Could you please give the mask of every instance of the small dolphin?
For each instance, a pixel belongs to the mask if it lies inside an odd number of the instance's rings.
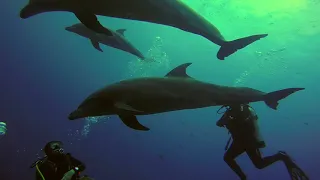
[[[130,53],[136,56],[142,60],[146,59],[144,55],[129,42],[126,38],[124,34],[125,30],[127,29],[119,29],[115,31],[108,29],[112,32],[113,36],[107,36],[104,34],[100,34],[88,28],[84,25],[81,23],[79,23],[65,28],[65,31],[66,30],[87,38],[90,39],[91,43],[95,49],[96,49],[101,52],[104,52],[101,48],[99,43],[101,43],[108,46]]]
[[[217,45],[221,46],[217,54],[218,59],[223,60],[230,55],[256,41],[267,36],[267,34],[254,35],[231,41],[227,41],[215,26],[181,1],[179,0],[52,0],[48,1],[42,0],[30,0],[28,5],[25,6],[20,12],[20,17],[25,19],[40,13],[56,11],[66,11],[74,13],[79,20],[87,27],[98,33],[103,33],[109,36],[112,36],[112,32],[101,25],[96,16],[97,15],[148,22],[170,26],[192,33],[200,35],[206,38]]]
[[[164,77],[148,77],[126,80],[107,86],[92,94],[82,102],[79,107],[68,116],[69,120],[73,120],[86,117],[109,115],[118,115],[124,124],[133,129],[146,131],[150,129],[138,123],[136,115],[147,115],[180,110],[201,108],[206,107],[263,101],[271,108],[276,110],[278,106],[278,101],[285,98],[293,93],[305,89],[303,88],[290,88],[267,93],[255,89],[244,87],[233,87],[223,86],[202,82],[189,77],[186,72],[186,68],[192,63],[186,63],[175,68]]]

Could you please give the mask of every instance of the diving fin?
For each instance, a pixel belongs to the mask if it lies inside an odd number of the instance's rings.
[[[285,155],[284,163],[286,167],[288,172],[291,179],[292,180],[309,180],[309,178],[307,174],[299,167],[287,153],[283,151],[279,151],[284,157]]]
[[[90,13],[85,11],[80,11],[82,12],[76,12],[74,13],[79,20],[88,28],[96,32],[97,33],[104,34],[108,36],[113,36],[113,33],[108,29],[102,26],[100,22],[98,20],[95,14]]]
[[[146,131],[150,130],[150,129],[146,127],[139,123],[136,117],[137,116],[132,115],[122,114],[118,114],[119,117],[125,125],[133,129],[137,130]]]
[[[228,41],[223,44],[220,48],[217,54],[217,58],[220,60],[223,60],[230,55],[234,53],[238,50],[243,48],[258,40],[267,36],[269,35],[267,34],[260,34],[258,35],[254,35],[238,39],[232,41]]]
[[[94,41],[93,39],[90,39],[91,43],[95,49],[96,49],[101,52],[103,52],[103,50],[102,50],[98,41]]]
[[[265,95],[265,100],[264,100],[268,107],[273,108],[271,109],[277,110],[278,105],[279,105],[278,101],[279,101],[298,91],[306,89],[304,88],[286,88],[288,89],[284,89],[272,92]]]

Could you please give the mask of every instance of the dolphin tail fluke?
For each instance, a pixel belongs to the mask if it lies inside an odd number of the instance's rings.
[[[147,131],[150,130],[150,129],[146,127],[139,123],[136,117],[137,116],[132,115],[120,114],[118,115],[120,119],[121,119],[124,124],[130,128],[137,130],[143,131]]]
[[[254,35],[238,39],[232,41],[228,41],[223,44],[220,48],[217,54],[217,58],[221,60],[223,60],[227,57],[236,52],[236,51],[245,47],[262,38],[266,37],[269,34],[261,34],[257,35]]]
[[[76,16],[81,22],[83,24],[88,28],[96,32],[96,33],[105,34],[107,36],[113,36],[113,33],[107,28],[106,28],[103,26],[101,24],[98,20],[95,14],[89,13],[91,12],[82,11],[80,12],[76,12],[75,14]]]
[[[277,110],[278,105],[279,105],[278,101],[279,101],[298,91],[306,89],[304,88],[288,88],[281,90],[272,92],[265,95],[265,102],[267,105],[269,107],[275,110]]]

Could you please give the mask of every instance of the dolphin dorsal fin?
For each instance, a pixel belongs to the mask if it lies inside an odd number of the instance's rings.
[[[188,78],[192,78],[186,73],[186,69],[193,63],[187,63],[180,65],[172,70],[168,73],[167,73],[166,77],[175,77]]]
[[[117,30],[116,31],[116,32],[122,35],[123,37],[124,35],[124,31],[125,33],[126,29],[119,29]]]

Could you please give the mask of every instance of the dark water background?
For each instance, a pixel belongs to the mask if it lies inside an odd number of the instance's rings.
[[[271,110],[263,102],[251,104],[259,114],[261,129],[268,146],[263,151],[264,155],[269,155],[279,150],[286,150],[306,171],[313,180],[318,179],[320,162],[319,131],[319,109],[318,105],[320,88],[318,78],[320,64],[319,45],[320,34],[319,1],[297,0],[274,0],[258,2],[251,0],[245,2],[236,0],[212,2],[208,0],[196,1],[191,0],[185,1],[219,28],[227,40],[258,33],[269,33],[268,37],[236,53],[224,61],[218,61],[215,56],[219,47],[199,36],[169,27],[147,23],[99,17],[103,24],[113,29],[127,28],[126,36],[138,48],[147,55],[157,56],[157,63],[142,64],[132,55],[103,46],[104,53],[96,51],[87,40],[64,30],[64,28],[78,22],[73,14],[61,12],[42,14],[26,20],[19,19],[19,10],[28,2],[24,0],[10,1],[1,1],[0,22],[1,52],[0,71],[0,121],[7,121],[8,129],[7,135],[0,143],[0,179],[8,180],[33,179],[35,169],[29,169],[29,165],[37,158],[37,154],[48,140],[62,140],[65,144],[65,149],[86,163],[87,167],[86,173],[97,179],[128,180],[186,180],[237,179],[223,160],[224,147],[228,138],[226,130],[215,126],[215,122],[221,116],[216,114],[217,107],[175,112],[139,117],[141,123],[152,129],[148,132],[137,132],[126,127],[114,116],[96,122],[96,119],[68,121],[67,116],[88,95],[102,86],[130,77],[149,76],[162,76],[174,67],[182,63],[189,62],[195,63],[187,70],[190,75],[202,81],[226,85],[249,86],[266,92],[291,87],[305,87],[306,90],[295,94],[282,101],[278,111]],[[251,179],[267,180],[272,179],[286,180],[290,178],[281,162],[262,170],[255,169],[246,155],[242,155],[237,160]]]

